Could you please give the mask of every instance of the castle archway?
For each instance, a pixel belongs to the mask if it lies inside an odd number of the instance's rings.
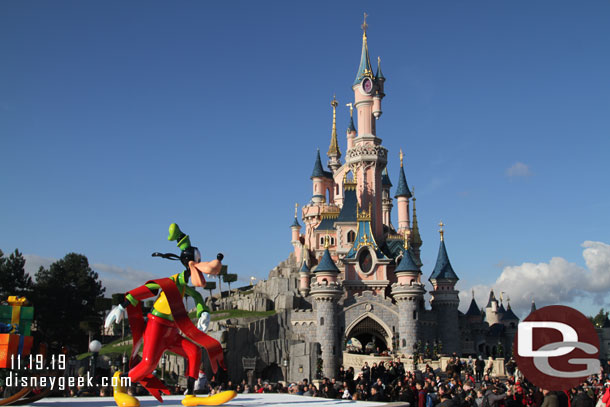
[[[362,345],[364,353],[376,353],[378,347],[380,352],[392,349],[392,337],[391,332],[384,322],[371,313],[367,312],[350,324],[346,329],[346,340],[353,338],[358,339]]]

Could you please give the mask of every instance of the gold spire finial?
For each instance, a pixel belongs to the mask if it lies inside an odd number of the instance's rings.
[[[350,117],[353,117],[353,103],[347,103],[346,106],[350,108]]]
[[[440,236],[440,240],[443,241],[444,241],[444,227],[445,225],[441,220],[439,224],[440,229],[439,230]]]
[[[404,240],[404,249],[407,250],[409,249],[409,241],[410,233],[411,233],[410,229],[406,229],[408,230],[405,230],[403,238]]]
[[[298,208],[298,203],[295,203],[295,218],[297,218]]]
[[[400,156],[400,163],[402,169],[403,166],[403,161],[404,155],[402,149],[400,149],[399,158]]]
[[[338,106],[338,102],[334,94],[331,103],[333,110],[333,120],[331,137],[331,141],[327,155],[329,156],[340,156],[340,152],[338,144],[336,128],[336,107]]]
[[[368,15],[365,11],[364,13],[364,20],[362,25],[361,26],[362,30],[363,28],[363,37],[366,38],[366,33],[368,26],[367,22],[366,24],[366,19],[368,16]]]
[[[415,201],[416,200],[415,195],[415,194],[414,190],[415,192],[414,185],[411,190],[411,193],[413,201]]]
[[[473,299],[475,295],[474,293],[474,289],[472,289],[472,295]]]
[[[502,305],[503,302],[503,296],[504,292],[501,292],[500,295],[500,301]]]
[[[378,68],[380,65],[381,59],[379,55],[378,58]]]
[[[327,249],[330,247],[330,236],[328,235],[326,235],[325,238],[324,248]]]

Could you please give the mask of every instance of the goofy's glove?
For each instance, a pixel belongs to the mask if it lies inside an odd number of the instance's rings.
[[[126,311],[124,307],[123,306],[119,304],[111,310],[111,311],[107,316],[105,322],[105,328],[109,328],[113,323],[120,323],[126,315]]]
[[[203,312],[200,316],[198,321],[197,324],[197,328],[202,332],[206,332],[208,328],[210,321],[210,314],[207,312]]]

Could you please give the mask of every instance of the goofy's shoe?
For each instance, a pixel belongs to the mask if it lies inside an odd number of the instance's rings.
[[[198,397],[194,395],[186,395],[182,402],[183,406],[216,406],[221,405],[233,399],[238,394],[234,391],[230,390],[228,391],[224,391],[210,396],[202,397]]]
[[[128,394],[127,393],[125,388],[121,384],[121,372],[117,371],[113,376],[112,385],[114,393],[114,399],[118,407],[139,407],[140,403],[138,399]]]

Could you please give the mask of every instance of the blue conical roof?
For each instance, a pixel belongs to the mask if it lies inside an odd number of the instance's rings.
[[[477,316],[477,317],[481,315],[481,310],[480,312],[479,308],[473,296],[471,303],[467,312],[465,315],[468,316]]]
[[[356,130],[353,119],[353,116],[350,116],[350,121],[348,127],[348,131],[351,132],[356,132]]]
[[[416,262],[413,259],[410,251],[411,250],[407,249],[403,251],[403,256],[398,266],[396,267],[395,272],[412,271],[420,271],[420,269]]]
[[[446,249],[444,241],[445,240],[441,240],[438,255],[436,264],[433,272],[429,280],[436,279],[459,280],[452,267],[449,260]]]
[[[309,267],[308,267],[306,262],[304,260],[301,268],[300,271],[300,272],[305,273],[309,273],[310,271]]]
[[[519,320],[519,318],[515,315],[510,306],[510,304],[508,304],[508,306],[504,314],[501,318],[502,321],[509,320]]]
[[[494,292],[492,288],[490,291],[489,299],[486,308],[491,308],[492,306],[492,302],[495,301],[497,302]]]
[[[372,78],[373,76],[368,49],[367,38],[365,33],[363,37],[361,56],[360,64],[359,67],[354,84],[355,85],[359,83],[366,77]]]
[[[336,265],[332,259],[330,253],[328,249],[325,249],[323,256],[315,270],[315,272],[319,272],[323,271],[328,272],[339,272],[339,270],[336,266]]]
[[[377,70],[376,77],[377,80],[382,79],[380,80],[385,80],[385,76],[384,78],[381,68],[380,58],[378,58],[378,66]]]
[[[293,223],[292,222],[291,227],[298,227],[300,228],[301,226],[298,221],[297,218],[298,217],[295,217]]]
[[[388,173],[387,168],[384,168],[384,169],[382,173],[382,185],[385,186],[391,187],[392,185]]]
[[[323,169],[319,150],[318,148],[316,159],[312,173],[311,177],[312,179],[316,177],[327,178],[331,177],[331,174]]]
[[[399,197],[404,196],[408,198],[412,198],[412,195],[407,183],[405,173],[404,174],[404,169],[401,165],[399,176],[399,179],[397,188],[395,196],[396,198]]]

